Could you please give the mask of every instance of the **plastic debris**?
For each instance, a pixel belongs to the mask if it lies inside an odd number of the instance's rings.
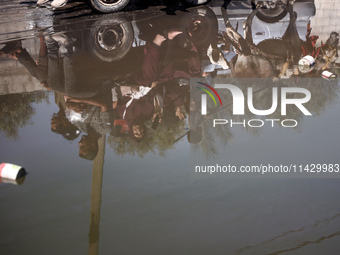
[[[336,79],[337,76],[333,73],[328,71],[323,71],[322,73],[322,77],[328,80],[332,80]]]
[[[1,179],[16,180],[25,175],[26,175],[26,172],[24,168],[20,166],[8,163],[1,163],[0,166],[0,177]]]
[[[312,56],[308,55],[306,55],[299,61],[298,65],[299,71],[303,73],[307,73],[313,70],[315,64],[315,60]]]

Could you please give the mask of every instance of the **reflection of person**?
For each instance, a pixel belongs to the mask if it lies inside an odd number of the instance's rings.
[[[83,56],[78,49],[80,41],[76,39],[76,34],[73,35],[64,33],[57,33],[45,37],[48,53],[48,77],[47,84],[49,88],[65,95],[69,97],[88,99],[93,98],[105,94],[107,89],[111,86],[110,83],[104,82],[91,73],[85,71],[88,66],[84,67],[84,60]]]
[[[120,95],[114,106],[118,116],[126,121],[131,131],[130,133],[131,138],[137,141],[141,141],[144,137],[147,131],[144,122],[150,119],[154,122],[157,121],[162,123],[162,118],[163,108],[173,106],[175,115],[181,120],[185,118],[182,108],[184,101],[185,88],[178,85],[172,80],[151,89],[147,87],[147,93],[141,94],[144,89],[133,94],[133,88],[131,94],[128,94],[124,91],[127,91],[126,87],[118,88]],[[125,94],[122,93],[123,90]]]
[[[171,104],[175,105],[175,115],[180,119],[184,119],[184,115],[181,108],[184,104],[184,88],[179,87],[179,78],[190,78],[200,73],[200,63],[196,48],[191,41],[186,38],[178,39],[184,33],[180,31],[169,31],[166,36],[157,33],[151,42],[147,42],[144,49],[144,57],[141,74],[124,84],[116,87],[112,90],[113,98],[113,107],[120,118],[125,120],[129,126],[131,138],[137,141],[141,141],[145,136],[147,130],[144,124],[145,121],[150,119],[154,122],[162,122],[162,112],[163,108]],[[177,70],[174,60],[174,49],[177,44],[185,45],[185,50],[190,53],[188,58],[180,60],[186,64]]]
[[[70,96],[82,98],[87,98],[95,96],[101,88],[99,88],[91,83],[90,85],[78,80],[80,76],[75,71],[77,68],[76,64],[75,45],[75,39],[69,37],[61,33],[57,33],[52,35],[43,36],[39,36],[40,44],[39,57],[35,62],[26,49],[22,48],[20,40],[18,41],[7,43],[5,47],[0,50],[0,56],[8,57],[19,61],[30,73],[34,77],[38,79],[45,88]]]
[[[143,122],[151,118],[154,111],[154,107],[152,98],[153,90],[150,94],[150,88],[144,89],[144,87],[140,87],[141,91],[135,92],[132,90],[137,90],[137,88],[131,89],[131,94],[124,94],[118,99],[114,103],[114,107],[116,111],[118,116],[126,121],[129,127],[130,131],[131,138],[132,138],[139,142],[143,139],[146,133],[146,128]],[[123,91],[126,90],[127,86],[123,86]],[[145,95],[142,91],[146,91]],[[118,88],[120,91],[121,94],[120,88]]]
[[[39,58],[35,61],[30,55],[27,50],[22,47],[21,41],[15,41],[7,43],[5,47],[0,50],[0,56],[3,56],[17,60],[28,70],[30,74],[41,82],[41,84],[45,86],[47,78],[47,55],[46,48],[43,37],[39,36],[40,43]]]
[[[91,129],[87,135],[83,135],[81,138],[81,139],[78,144],[79,144],[79,155],[80,157],[88,160],[92,160],[97,156],[98,150],[98,141],[101,136],[101,135],[94,130]]]
[[[54,91],[64,94],[68,96],[81,97],[90,97],[95,95],[93,94],[86,95],[87,91],[83,92],[85,91],[76,79],[75,69],[76,69],[75,63],[74,44],[73,46],[74,41],[67,36],[63,34],[53,34],[45,37],[46,44],[48,53],[48,78],[47,83],[50,88]]]
[[[60,32],[43,36],[39,35],[40,50],[39,51],[39,58],[35,61],[25,49],[23,49],[20,41],[8,42],[4,48],[0,49],[0,56],[8,57],[18,60],[29,72],[32,76],[39,80],[42,85],[46,88],[65,95],[80,98],[91,98],[103,92],[104,85],[91,77],[84,75],[82,67],[83,63],[83,59],[79,56],[78,52],[80,40],[76,39],[77,34],[68,34]]]
[[[80,133],[79,129],[68,120],[65,114],[65,105],[64,100],[62,95],[56,92],[55,96],[56,104],[58,105],[59,109],[58,113],[54,114],[51,120],[51,128],[52,132],[59,134],[61,134],[64,138],[68,140],[72,140],[76,139],[79,135]]]
[[[52,7],[55,8],[60,8],[66,5],[68,1],[69,0],[53,0],[51,4]],[[37,3],[39,5],[43,4],[49,1],[50,0],[38,0]]]
[[[166,36],[160,34],[156,34],[152,41],[147,41],[144,50],[144,58],[141,73],[135,77],[134,82],[139,85],[150,87],[156,83],[161,83],[172,79],[181,78],[186,78],[188,79],[194,76],[198,76],[200,73],[200,60],[195,46],[183,32],[174,30],[167,32]],[[179,60],[176,59],[176,64],[175,59],[176,53],[182,49],[181,53],[185,52],[187,56],[181,55]]]
[[[90,85],[81,83],[77,78],[75,70],[76,68],[75,61],[76,57],[74,53],[75,48],[74,45],[75,40],[69,38],[65,35],[58,33],[59,34],[48,35],[44,37],[40,35],[40,45],[39,58],[35,62],[26,50],[22,48],[20,41],[8,43],[2,50],[2,55],[18,60],[30,73],[34,77],[38,79],[45,88],[70,96],[77,97],[93,97],[98,93],[97,89]]]
[[[69,121],[74,125],[80,130],[87,134],[82,136],[79,142],[79,156],[85,159],[92,160],[95,158],[98,152],[98,141],[100,137],[105,135],[111,132],[112,125],[113,121],[113,114],[111,110],[111,103],[104,98],[80,99],[65,96],[66,106],[65,114]]]

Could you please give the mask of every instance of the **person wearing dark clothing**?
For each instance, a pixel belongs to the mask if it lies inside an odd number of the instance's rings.
[[[173,79],[180,78],[184,78],[188,79],[195,76],[199,76],[201,70],[200,59],[195,46],[190,40],[186,38],[186,46],[185,51],[187,56],[177,54],[179,43],[179,38],[184,36],[183,32],[179,31],[169,31],[167,37],[157,34],[151,42],[147,40],[144,50],[144,58],[141,73],[135,77],[134,82],[139,85],[142,85],[150,88],[154,82],[161,83]]]
[[[143,123],[148,120],[152,119],[154,121],[158,118],[160,123],[162,120],[162,109],[166,107],[174,107],[175,111],[175,115],[180,119],[184,119],[184,115],[182,111],[182,107],[184,104],[185,92],[185,88],[180,86],[177,84],[169,84],[174,81],[170,81],[165,84],[159,85],[153,88],[145,95],[139,98],[135,99],[128,95],[122,96],[118,102],[116,106],[116,111],[118,116],[126,121],[128,125],[130,130],[132,130],[131,135],[132,139],[142,139],[146,131],[145,127]]]
[[[184,89],[178,83],[179,78],[189,78],[200,74],[200,63],[196,48],[190,40],[187,44],[191,46],[187,49],[190,53],[191,58],[180,60],[185,62],[186,69],[176,70],[176,65],[173,52],[174,43],[174,39],[183,33],[180,31],[169,31],[166,37],[158,33],[154,38],[152,42],[147,42],[144,49],[144,57],[141,74],[135,77],[134,81],[129,82],[128,86],[123,86],[117,87],[112,90],[113,98],[113,107],[118,114],[118,116],[126,121],[130,130],[130,134],[133,139],[141,140],[145,136],[146,129],[143,123],[151,118],[154,122],[157,118],[161,123],[162,108],[172,104],[175,108],[175,113],[180,119],[184,119],[184,115],[181,108],[184,104]]]

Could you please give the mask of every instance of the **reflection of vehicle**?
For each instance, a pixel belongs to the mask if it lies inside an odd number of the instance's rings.
[[[250,12],[258,6],[260,11],[256,14],[257,18],[264,22],[269,23],[275,23],[281,20],[287,16],[287,11],[285,7],[288,3],[293,1],[285,0],[269,0],[265,1],[257,0],[239,0],[241,1],[232,0],[228,7],[228,15],[240,17],[245,15],[243,14],[250,14]],[[315,13],[315,9],[314,0],[293,0],[294,9],[298,9],[298,12],[303,12],[305,16],[308,12],[312,17]]]
[[[60,45],[67,45],[58,49],[61,51],[67,49],[67,56],[72,59],[72,63],[77,84],[82,84],[83,89],[94,90],[94,94],[103,85],[108,84],[112,81],[119,82],[124,81],[139,74],[142,70],[142,66],[144,58],[144,47],[146,41],[150,42],[155,38],[156,34],[164,35],[176,30],[183,31],[185,35],[184,38],[189,38],[196,46],[198,56],[210,43],[217,36],[218,26],[216,17],[212,10],[206,6],[189,8],[187,12],[181,12],[176,15],[166,15],[163,11],[146,18],[145,13],[132,16],[123,16],[115,14],[100,15],[94,16],[90,19],[79,18],[76,22],[63,24],[62,22],[53,28],[55,34],[64,39],[68,44],[60,42]],[[176,49],[177,54],[173,55],[173,59],[176,67],[185,69],[185,58],[190,58],[191,54],[184,56]],[[176,45],[181,41],[176,41]],[[159,25],[156,30],[156,25]]]
[[[278,0],[268,1],[254,0],[252,1],[254,5],[255,6],[260,5],[259,10],[257,14],[257,16],[260,20],[268,22],[275,22],[281,19],[285,16],[286,16],[287,12],[284,7],[289,1],[290,0]]]
[[[114,12],[122,10],[130,1],[131,0],[89,0],[89,2],[92,8],[99,12],[106,13]],[[186,5],[195,6],[199,5],[204,4],[210,1],[211,0],[181,0],[182,3]]]
[[[252,35],[254,43],[257,44],[262,41],[268,39],[280,39],[287,29],[290,18],[288,12],[282,8],[283,1],[266,1],[266,7],[260,8],[253,20],[252,25]],[[315,15],[315,9],[314,0],[296,0],[293,6],[293,10],[297,15],[296,26],[300,39],[305,40],[308,30],[308,25],[310,22],[310,18]],[[232,1],[228,7],[227,11],[229,20],[232,26],[242,35],[244,34],[243,29],[243,24],[251,13],[252,13],[254,6],[251,6],[249,1],[244,0],[242,1]],[[223,31],[225,30],[224,20],[218,7],[212,7],[218,17],[219,29]],[[264,1],[252,0],[253,3],[259,3]],[[276,5],[270,5],[270,3],[274,2]],[[277,8],[285,11],[279,12]]]
[[[90,50],[96,58],[102,61],[109,62],[120,60],[128,53],[131,47],[135,47],[146,43],[141,40],[142,28],[147,29],[148,25],[150,28],[161,22],[165,24],[168,21],[164,21],[161,17],[145,20],[141,22],[137,21],[129,22],[124,18],[116,16],[103,16],[96,21],[92,26],[88,42]],[[200,48],[204,48],[209,45],[211,40],[217,35],[218,27],[216,16],[210,8],[204,6],[191,9],[189,12],[177,14],[176,18],[172,16],[163,16],[168,19],[169,29],[174,28],[179,28],[190,34],[195,45]]]
[[[315,11],[314,0],[298,0],[294,1],[284,0],[274,0],[270,1],[252,0],[254,4],[254,6],[258,5],[260,6],[259,11],[257,14],[257,18],[261,20],[262,21],[269,23],[273,23],[277,22],[283,18],[287,16],[287,11],[285,7],[285,5],[289,4],[290,2],[295,4],[294,5],[294,9],[299,9],[299,12],[304,11],[313,13],[309,16],[315,15]]]
[[[290,18],[288,13],[285,11],[281,16],[279,21],[275,18],[269,22],[268,19],[262,19],[262,13],[259,17],[260,9],[256,17],[255,16],[252,29],[253,31],[253,38],[255,45],[259,42],[269,38],[276,39],[281,38],[286,31],[288,27]],[[314,2],[296,2],[293,7],[293,9],[297,16],[297,18],[295,22],[298,34],[301,40],[306,40],[306,36],[308,32],[308,26],[310,22],[310,18],[315,15],[315,7]]]

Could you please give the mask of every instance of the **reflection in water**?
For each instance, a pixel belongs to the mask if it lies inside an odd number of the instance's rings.
[[[102,190],[103,170],[104,163],[105,145],[105,136],[98,139],[98,153],[95,158],[93,162],[92,174],[91,197],[90,221],[90,227],[88,236],[89,238],[89,250],[88,255],[94,255],[98,254],[99,244],[99,236],[100,232],[99,228],[100,222],[101,197]]]
[[[118,154],[129,153],[143,155],[157,146],[162,155],[182,133],[179,128],[166,128],[166,119],[176,116],[182,121],[190,113],[190,131],[187,136],[189,142],[202,147],[206,155],[215,153],[214,144],[210,128],[200,124],[204,119],[200,114],[198,95],[193,95],[189,101],[189,78],[203,77],[207,83],[212,83],[212,79],[225,77],[229,83],[238,84],[231,78],[271,78],[274,82],[265,86],[304,86],[298,78],[305,77],[321,77],[322,70],[327,70],[337,73],[335,64],[338,54],[339,35],[334,31],[325,43],[316,48],[317,35],[312,37],[308,19],[315,14],[313,7],[307,15],[290,4],[273,8],[279,13],[270,12],[265,3],[260,3],[253,9],[245,20],[243,27],[233,22],[233,16],[228,15],[230,4],[229,0],[221,8],[223,22],[218,28],[215,13],[207,7],[196,8],[187,13],[179,13],[175,16],[163,15],[146,19],[136,19],[134,25],[122,16],[116,15],[101,16],[88,22],[89,29],[78,30],[79,22],[61,25],[60,20],[55,20],[54,33],[39,34],[39,56],[35,61],[19,41],[8,42],[1,50],[4,57],[16,59],[47,89],[53,91],[58,99],[59,111],[51,119],[51,130],[70,140],[75,140],[83,132],[79,144],[79,156],[92,160],[96,156],[98,138],[110,133],[109,142]],[[322,88],[316,84],[306,85],[313,95],[313,99],[307,105],[317,113],[335,98],[335,85]],[[282,25],[276,20],[285,15],[285,26],[280,38],[265,37],[259,40],[258,22],[271,22],[274,29]],[[259,108],[271,106],[271,97],[270,90],[256,90],[257,85],[253,82],[254,96],[254,104]],[[304,55],[312,55],[317,63],[310,72],[299,71],[298,62]],[[232,135],[231,129],[216,128],[218,136],[225,146]],[[161,134],[162,129],[165,133],[172,129],[173,136],[164,145],[164,138]],[[210,117],[214,113],[219,116],[231,113],[225,105],[222,110],[210,112]],[[289,117],[301,120],[301,112],[291,110]],[[306,27],[297,27],[297,21],[307,19]],[[283,119],[277,110],[270,118]],[[247,128],[252,134],[259,135],[259,129]],[[230,102],[229,95],[224,95],[224,102]],[[252,118],[251,114],[247,112],[245,117]],[[129,138],[137,143],[129,142]],[[170,123],[182,123],[176,121]]]
[[[35,112],[32,103],[48,101],[48,95],[54,93],[56,109],[50,121],[51,131],[70,141],[78,141],[79,157],[93,161],[90,220],[88,236],[89,254],[98,254],[103,167],[106,141],[116,155],[137,155],[142,158],[149,153],[165,156],[178,140],[184,138],[191,144],[194,152],[201,151],[206,158],[212,158],[218,154],[218,145],[228,146],[236,133],[229,125],[219,125],[214,129],[211,124],[212,118],[231,119],[239,122],[259,118],[247,109],[244,116],[232,116],[232,95],[226,90],[218,90],[224,105],[215,107],[213,101],[208,101],[206,117],[201,114],[201,90],[196,89],[196,84],[190,84],[190,80],[197,78],[212,86],[219,83],[226,83],[238,86],[246,96],[247,87],[253,87],[253,104],[256,109],[268,109],[272,106],[273,88],[300,87],[310,90],[312,98],[305,106],[314,116],[321,115],[337,101],[339,92],[337,81],[318,79],[324,69],[339,75],[339,67],[337,63],[339,36],[336,31],[330,34],[328,40],[318,46],[318,35],[312,35],[309,19],[314,15],[312,10],[305,18],[292,4],[281,6],[271,21],[271,27],[282,32],[275,38],[269,37],[259,27],[269,24],[268,9],[273,8],[265,3],[254,8],[248,3],[249,16],[236,22],[232,14],[234,4],[227,1],[223,8],[200,7],[170,15],[158,12],[153,17],[137,13],[130,15],[107,15],[79,18],[75,21],[54,17],[53,26],[38,35],[35,54],[27,45],[25,40],[16,40],[5,44],[1,50],[1,58],[7,63],[16,59],[46,91],[28,94],[0,95],[1,113],[0,130],[8,138],[19,138],[19,128],[29,124]],[[259,247],[269,244],[276,248],[276,243],[294,233],[314,230],[318,225],[282,233],[262,243],[237,250],[238,254],[243,254]],[[293,119],[301,123],[305,120],[304,114],[295,107],[289,105],[287,115],[283,116],[279,108],[266,118],[277,120]],[[299,69],[298,62],[305,55],[312,55],[317,63],[307,72]],[[319,234],[315,241],[292,243],[293,250],[314,242],[320,242],[339,233],[333,230],[334,235]],[[245,126],[245,131],[253,136],[265,136],[260,128]],[[301,125],[292,128],[297,132],[301,131]],[[278,254],[289,250],[282,249],[271,254]],[[222,19],[218,20],[216,14],[222,12]],[[303,26],[297,25],[304,18]]]
[[[302,248],[308,245],[312,244],[316,244],[321,243],[326,240],[329,239],[331,239],[340,235],[340,231],[338,231],[333,234],[326,236],[324,236],[314,241],[305,242],[293,248],[285,250],[278,251],[270,254],[271,255],[275,255],[285,253],[290,251],[294,251]]]
[[[31,117],[35,114],[35,110],[32,104],[33,102],[38,103],[46,101],[48,102],[48,95],[44,92],[36,92],[38,93],[26,94],[18,94],[0,95],[0,105],[1,109],[0,114],[1,121],[0,122],[0,129],[4,136],[14,139],[19,139],[19,128],[23,127],[27,125],[31,124]]]
[[[222,48],[220,50],[227,54],[231,44],[234,52],[238,53],[228,63],[232,71],[234,77],[253,78],[287,78],[300,76],[317,77],[321,77],[321,71],[328,69],[333,69],[338,55],[339,34],[336,32],[332,32],[328,40],[319,47],[315,47],[318,36],[311,36],[311,29],[309,25],[304,29],[308,32],[302,40],[296,22],[300,19],[299,13],[295,12],[292,5],[289,4],[284,7],[289,16],[289,21],[287,26],[280,38],[264,38],[259,42],[255,43],[256,34],[251,30],[259,25],[252,22],[260,23],[255,18],[261,9],[261,5],[254,9],[245,21],[243,26],[244,38],[243,38],[239,29],[232,26],[227,13],[227,9],[222,8],[226,29],[220,39]],[[315,64],[313,72],[307,72],[298,67],[298,63],[301,58],[309,54],[315,58]],[[215,51],[219,50],[215,45]]]
[[[59,93],[55,92],[55,102],[59,109],[59,111],[58,112],[53,114],[53,116],[51,120],[51,131],[53,132],[61,135],[66,139],[71,141],[75,139],[79,136],[80,132],[80,130],[68,120],[65,113],[66,105],[63,95]]]
[[[198,129],[203,131],[198,137],[202,137],[201,142],[192,146],[196,150],[201,150],[208,159],[217,154],[215,147],[219,141],[224,147],[232,137],[232,130],[230,123],[226,125],[217,125],[213,128],[212,119],[223,119],[232,120],[236,123],[246,123],[253,119],[260,119],[263,121],[268,120],[269,126],[281,127],[280,122],[291,118],[299,124],[291,129],[301,132],[301,124],[305,117],[302,111],[294,105],[287,105],[287,113],[282,116],[281,108],[277,107],[275,111],[269,115],[265,116],[258,116],[253,113],[246,107],[244,115],[233,115],[233,101],[232,94],[226,89],[217,89],[218,92],[224,104],[223,106],[214,107],[214,103],[208,104],[208,113],[206,116],[196,115],[194,111],[189,115],[192,117],[199,116],[190,120],[192,130]],[[296,87],[307,89],[311,94],[311,100],[303,105],[310,111],[313,116],[319,116],[324,110],[338,99],[339,88],[336,81],[330,82],[321,78],[317,79],[303,78],[298,80],[286,80],[274,81],[271,79],[229,79],[228,82],[235,85],[242,90],[245,96],[245,102],[248,102],[247,88],[251,85],[253,89],[252,100],[255,109],[271,109],[273,102],[273,88],[276,87],[279,92],[281,88]],[[245,131],[255,136],[261,135],[261,128],[254,128],[247,124],[237,126],[244,126]],[[192,88],[191,100],[200,106],[201,93],[197,93],[196,89]],[[214,84],[226,84],[226,79],[218,79],[213,80]],[[290,98],[300,98],[304,95],[295,94],[294,96],[290,96]],[[275,124],[269,121],[275,119]],[[255,127],[259,123],[253,123]]]
[[[110,133],[115,134],[116,126],[125,126],[124,133],[129,135],[130,139],[139,142],[135,146],[145,147],[138,152],[142,155],[151,150],[157,144],[162,155],[166,149],[172,147],[173,141],[181,135],[180,127],[184,125],[177,121],[173,122],[173,115],[182,121],[185,117],[185,105],[189,97],[188,79],[200,76],[200,57],[208,43],[206,35],[213,34],[216,29],[216,21],[209,19],[215,15],[209,8],[202,8],[176,16],[168,16],[164,15],[158,18],[142,20],[136,23],[138,32],[135,36],[131,24],[119,16],[104,16],[92,23],[92,27],[87,30],[80,31],[71,25],[64,31],[57,31],[61,28],[57,26],[53,34],[40,34],[39,39],[39,56],[35,62],[20,41],[7,43],[3,49],[4,57],[16,59],[47,89],[55,92],[59,111],[51,119],[51,128],[53,132],[60,134],[68,140],[75,140],[81,131],[86,134],[81,137],[79,155],[84,158],[92,159],[96,156],[97,142],[100,136]],[[170,128],[173,136],[167,136],[168,140],[165,145],[161,140],[165,135],[145,137],[150,133],[168,133]],[[178,123],[172,127],[164,128],[170,123]],[[134,39],[140,41],[132,47]],[[147,128],[150,119],[152,124]],[[120,153],[123,151],[120,145]],[[151,140],[155,141],[153,146]]]
[[[339,34],[335,32],[331,33],[327,41],[316,48],[317,36],[311,34],[310,17],[314,15],[314,9],[307,4],[305,10],[294,8],[292,4],[280,7],[282,13],[276,13],[278,20],[274,19],[274,12],[269,13],[273,16],[269,19],[263,15],[269,14],[267,3],[260,2],[257,6],[244,21],[243,26],[238,22],[233,24],[233,17],[228,15],[229,6],[226,1],[227,6],[221,8],[225,26],[225,30],[220,30],[218,36],[212,41],[207,50],[207,59],[204,63],[203,76],[209,85],[219,84],[233,84],[239,86],[246,95],[246,89],[251,83],[254,93],[253,103],[256,109],[269,109],[272,103],[272,96],[271,87],[302,87],[308,89],[312,95],[312,99],[305,106],[313,111],[313,115],[319,115],[323,109],[337,98],[338,87],[336,82],[330,83],[324,81],[300,78],[319,78],[324,70],[329,70],[336,73],[340,72],[335,62],[338,57]],[[215,108],[211,104],[209,114],[205,117],[200,116],[198,108],[194,105],[200,105],[200,95],[196,95],[192,88],[191,102],[192,110],[190,114],[191,131],[189,133],[195,150],[201,150],[207,158],[213,157],[217,154],[214,142],[214,135],[225,147],[232,136],[229,126],[223,125],[212,128],[210,118],[219,119],[227,119],[232,117],[235,122],[247,121],[256,117],[248,111],[242,117],[233,116],[231,111],[232,99],[229,93],[220,90],[225,106]],[[289,107],[287,116],[282,116],[281,111],[276,111],[266,118],[279,120],[288,119],[295,119],[300,123],[304,115],[297,108]],[[260,37],[263,22],[274,23],[268,28],[280,29],[282,33],[280,37],[272,38],[264,36]],[[306,55],[312,55],[315,59],[315,64],[309,70],[305,71],[298,66],[299,60]],[[261,129],[245,126],[246,131],[254,135],[260,135]],[[233,78],[270,78],[270,80],[262,80],[258,81],[252,80],[239,81]],[[287,21],[279,22],[281,15],[286,16]],[[306,26],[301,28],[301,21],[306,22]],[[269,31],[275,35],[277,31]],[[221,78],[217,82],[214,78]],[[284,27],[284,22],[289,23]],[[310,14],[305,17],[309,10]],[[296,22],[300,22],[298,27]]]
[[[16,185],[22,185],[25,181],[26,176],[21,176],[23,177],[18,178],[20,179],[14,180],[3,178],[0,177],[0,183],[8,183]]]
[[[322,219],[324,220],[319,220],[310,226],[303,226],[302,228],[283,233],[279,236],[277,236],[271,239],[258,244],[242,248],[238,250],[235,254],[239,255],[244,254],[248,254],[248,253],[252,254],[257,249],[266,249],[266,253],[271,255],[275,255],[285,253],[285,252],[297,250],[306,246],[310,244],[316,243],[320,243],[323,241],[339,235],[340,233],[338,230],[336,232],[327,236],[323,236],[313,241],[305,241],[299,244],[295,244],[295,236],[304,232],[311,233],[316,232],[316,229],[320,228],[324,228],[328,225],[336,225],[340,215],[338,214],[330,218]],[[269,246],[276,242],[281,243],[283,239],[290,241],[290,245],[295,247],[288,249],[276,251],[270,251],[264,247],[268,246],[271,247],[276,247],[274,246]]]

